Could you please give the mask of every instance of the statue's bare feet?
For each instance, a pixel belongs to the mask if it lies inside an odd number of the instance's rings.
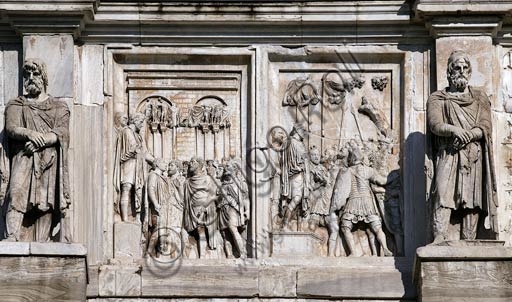
[[[393,256],[393,254],[389,249],[385,248],[386,249],[383,249],[384,256],[388,257]]]

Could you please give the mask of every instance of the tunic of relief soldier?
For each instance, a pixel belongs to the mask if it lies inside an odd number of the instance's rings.
[[[311,214],[328,215],[331,201],[331,197],[333,188],[332,183],[330,176],[330,172],[321,164],[316,165],[312,164],[311,167],[311,186],[312,186],[310,194],[311,204],[312,202]]]
[[[219,205],[220,212],[219,215],[219,223],[220,229],[225,229],[229,227],[237,227],[245,225],[246,221],[245,220],[244,214],[246,210],[245,198],[245,194],[238,184],[232,180],[222,182],[221,195]]]
[[[5,110],[5,128],[9,143],[9,150],[11,158],[11,168],[10,181],[6,198],[12,208],[23,213],[34,207],[44,210],[67,207],[70,202],[70,197],[67,158],[67,154],[69,142],[69,121],[70,113],[67,104],[50,96],[42,102],[31,102],[21,96],[9,102]],[[43,133],[53,133],[59,138],[55,145],[48,147],[44,147],[31,155],[25,153],[25,144],[28,140],[27,132],[31,130]]]
[[[450,94],[444,90],[434,92],[430,97],[427,104],[427,116],[429,128],[431,132],[433,148],[433,157],[435,164],[435,179],[433,193],[434,201],[437,206],[453,209],[461,207],[471,209],[480,208],[492,216],[496,214],[494,169],[492,155],[492,131],[490,102],[485,93],[469,87],[469,93],[458,96]],[[469,131],[474,128],[480,128],[483,134],[483,139],[471,142],[458,151],[453,145],[454,138],[445,131],[446,125],[453,125]],[[487,225],[487,228],[496,229],[496,226]],[[497,219],[491,219],[494,223]]]
[[[361,164],[349,168],[351,174],[351,188],[350,193],[343,211],[343,215],[342,218],[346,220],[350,220],[354,223],[361,221],[368,223],[375,221],[380,220],[379,211],[376,204],[374,195],[369,183],[371,182],[375,177],[373,168],[367,167]]]

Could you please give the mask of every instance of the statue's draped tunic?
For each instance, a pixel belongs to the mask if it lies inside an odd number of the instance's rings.
[[[220,210],[219,215],[219,226],[221,230],[231,227],[239,227],[245,225],[246,221],[244,215],[247,205],[244,197],[245,193],[238,183],[237,183],[231,179],[228,181],[223,181],[220,194],[222,196],[219,205]]]
[[[29,101],[21,96],[7,103],[5,115],[5,128],[9,143],[9,150],[11,158],[11,165],[10,180],[6,195],[6,199],[12,208],[20,212],[24,213],[34,207],[44,210],[66,208],[70,202],[70,195],[68,171],[69,122],[70,112],[66,103],[55,99],[51,96],[41,102]],[[57,143],[49,147],[44,147],[30,155],[25,153],[25,144],[29,141],[28,136],[29,131],[36,131],[42,133],[54,133],[57,137]]]
[[[208,234],[208,240],[210,247],[215,248],[216,244],[215,237],[215,232],[218,228],[218,226],[215,201],[210,198],[216,195],[216,186],[212,179],[207,174],[201,174],[197,175],[193,175],[185,180],[184,197],[184,228],[189,232],[195,230],[199,227],[206,227]]]
[[[311,193],[312,206],[311,213],[321,215],[328,215],[330,207],[332,191],[333,191],[333,184],[331,180],[331,174],[324,166],[320,164],[316,165],[313,164],[310,166],[311,170]]]
[[[309,196],[309,178],[304,175],[309,175],[308,154],[304,144],[299,140],[293,137],[290,138],[289,144],[283,152],[281,182],[282,187],[281,190],[283,196],[290,199],[297,196],[308,198]]]
[[[435,182],[433,182],[433,199],[435,207],[443,207],[452,209],[465,208],[472,209],[479,208],[487,213],[489,223],[486,223],[486,228],[497,230],[495,215],[497,206],[495,198],[496,186],[494,171],[492,143],[492,127],[490,102],[486,94],[469,86],[469,93],[458,96],[450,94],[445,90],[436,91],[430,97],[427,104],[427,117],[432,139],[433,155],[435,167]],[[446,129],[446,125],[456,126],[469,131],[474,128],[480,128],[484,137],[480,140],[471,142],[458,151],[453,145],[454,139]]]
[[[147,188],[149,197],[152,202],[151,211],[154,211],[158,218],[157,220],[159,232],[167,234],[170,228],[178,229],[182,227],[183,213],[183,204],[177,190],[172,182],[165,177],[154,172],[151,172],[148,177],[148,188]]]
[[[134,186],[135,194],[135,206],[136,212],[140,212],[141,208],[141,203],[145,178],[146,165],[145,156],[144,142],[141,135],[135,131],[130,127],[125,127],[121,129],[116,142],[114,174],[114,186],[119,193],[123,184],[130,184]]]

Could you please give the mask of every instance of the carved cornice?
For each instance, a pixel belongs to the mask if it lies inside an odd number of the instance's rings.
[[[512,11],[512,0],[454,0],[450,1],[434,0],[417,0],[414,4],[415,20],[419,22],[424,22],[432,37],[459,36],[490,36],[495,38],[500,30],[505,19],[511,15]]]
[[[11,26],[19,35],[68,33],[72,34],[75,38],[79,36],[81,29],[83,29],[85,17],[93,17],[100,0],[48,0],[44,1],[32,0],[3,0],[0,4],[0,14]]]
[[[0,3],[0,19],[5,19],[19,35],[64,32],[71,33],[81,41],[93,43],[117,43],[115,42],[158,44],[243,44],[265,43],[294,44],[309,43],[424,43],[429,39],[427,31],[419,24],[411,24],[409,1],[404,0],[362,1],[220,1],[207,3],[194,1],[103,1],[85,0],[81,1],[61,0],[40,1],[34,0],[15,1],[8,0]]]
[[[494,38],[501,29],[502,23],[502,19],[497,16],[449,16],[445,17],[438,17],[426,22],[426,27],[430,30],[431,36],[435,38],[451,36],[490,36]]]

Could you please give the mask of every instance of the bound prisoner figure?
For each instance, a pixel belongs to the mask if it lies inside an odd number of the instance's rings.
[[[146,176],[146,163],[153,163],[153,157],[146,149],[143,139],[140,132],[145,122],[145,115],[140,113],[135,113],[129,117],[129,125],[121,128],[119,131],[116,143],[114,175],[114,186],[119,195],[119,211],[122,221],[128,221],[131,206],[132,212],[132,216],[136,216],[136,221],[140,223],[140,217],[143,187]]]
[[[329,214],[333,184],[330,172],[320,163],[321,157],[320,150],[315,146],[310,148],[309,156],[310,160],[310,186],[311,184],[310,192],[312,205],[311,206],[311,215],[308,223],[310,231],[314,231],[319,226],[326,226],[326,219]]]
[[[247,253],[244,240],[238,230],[242,228],[247,224],[250,209],[249,200],[247,197],[247,187],[245,180],[241,183],[236,176],[237,167],[233,160],[226,161],[221,180],[221,186],[219,192],[218,209],[219,207],[219,229],[223,232],[224,246],[227,257],[230,258],[233,256],[229,236],[231,236],[233,242],[241,258],[246,258]]]
[[[386,178],[378,174],[375,169],[366,165],[363,161],[363,154],[356,142],[350,142],[348,158],[348,169],[340,173],[334,185],[338,188],[351,186],[334,192],[333,197],[333,205],[345,203],[343,207],[341,218],[341,229],[350,252],[350,256],[362,256],[355,246],[354,238],[352,232],[353,226],[361,222],[367,227],[366,230],[369,238],[372,254],[377,255],[377,250],[374,244],[375,235],[381,247],[385,256],[391,256],[392,252],[388,249],[385,234],[382,228],[382,214],[379,210],[371,184],[386,185]]]
[[[299,205],[301,206],[300,211],[303,217],[309,215],[309,206],[308,202],[309,196],[310,181],[309,170],[309,155],[303,141],[305,136],[305,131],[302,125],[295,124],[290,133],[290,137],[282,154],[281,167],[281,193],[283,197],[287,202],[285,206],[284,215],[282,222],[283,228],[287,228],[293,214]]]
[[[70,195],[68,171],[69,122],[70,112],[66,103],[56,99],[47,94],[48,78],[46,67],[40,60],[30,59],[24,62],[22,70],[25,94],[9,102],[5,110],[5,129],[8,149],[11,162],[10,178],[5,200],[8,204],[8,210],[6,215],[7,233],[7,240],[14,241],[30,241],[34,240],[44,242],[52,240],[70,242],[72,237],[65,219],[70,203]],[[60,238],[52,237],[53,230],[60,224]]]
[[[485,93],[468,85],[471,74],[471,64],[468,55],[461,51],[454,51],[448,58],[447,75],[449,86],[432,94],[427,103],[427,119],[430,132],[434,173],[431,192],[434,209],[434,244],[450,239],[448,232],[451,217],[457,212],[462,217],[461,232],[456,235],[457,239],[476,239],[479,219],[485,217],[484,228],[497,232],[496,217],[496,184],[494,174],[492,139],[491,107],[489,99]]]

